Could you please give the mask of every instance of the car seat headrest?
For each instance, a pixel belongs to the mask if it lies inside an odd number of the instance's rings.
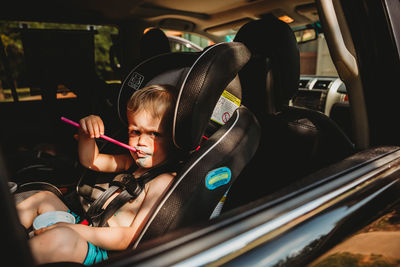
[[[149,58],[160,54],[167,53],[171,52],[170,44],[168,38],[164,32],[161,29],[157,28],[152,28],[150,29],[144,33],[140,40],[140,61],[142,61]]]
[[[243,43],[233,42],[228,43],[220,43],[215,45],[203,52],[196,52],[166,53],[146,60],[133,69],[124,81],[121,87],[118,99],[118,113],[121,120],[126,124],[126,104],[133,91],[152,84],[168,84],[173,86],[176,90],[177,101],[174,114],[172,131],[173,141],[176,147],[184,151],[192,151],[196,149],[205,131],[209,124],[211,116],[217,103],[223,92],[227,87],[237,92],[238,89],[236,76],[240,69],[247,63],[250,58],[250,53]],[[241,97],[239,93],[236,97]]]
[[[279,112],[283,107],[288,105],[289,101],[297,91],[300,72],[300,60],[297,42],[292,30],[289,25],[273,16],[269,15],[259,20],[252,21],[242,26],[235,36],[234,41],[244,43],[252,54],[252,58],[239,74],[242,85],[243,95],[243,104],[252,110],[257,115]]]

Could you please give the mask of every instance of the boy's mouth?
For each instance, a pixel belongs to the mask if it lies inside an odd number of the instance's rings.
[[[153,152],[148,147],[140,146],[135,146],[135,147],[137,150],[137,156],[141,158],[145,158],[149,157],[153,155]]]
[[[137,158],[137,163],[139,166],[144,167],[146,166],[146,160],[153,155],[153,152],[148,147],[140,146],[135,146],[135,147],[137,150],[136,155],[137,153],[138,160]]]

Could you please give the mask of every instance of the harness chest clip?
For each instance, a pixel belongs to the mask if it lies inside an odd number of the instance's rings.
[[[118,186],[122,191],[125,190],[133,197],[136,197],[142,192],[143,188],[143,184],[138,181],[134,177],[133,175],[129,174],[120,174],[122,175],[117,175],[114,179],[110,184],[110,186],[113,185]]]

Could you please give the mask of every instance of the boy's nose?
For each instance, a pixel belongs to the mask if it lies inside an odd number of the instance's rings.
[[[146,143],[146,136],[144,134],[140,134],[138,137],[138,145],[145,145]]]

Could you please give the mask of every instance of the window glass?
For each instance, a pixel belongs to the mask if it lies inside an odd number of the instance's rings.
[[[23,49],[20,34],[16,29],[18,28],[19,24],[15,22],[0,22],[0,94],[0,102],[13,102],[13,91],[11,90],[12,86],[17,88],[17,93],[21,96],[21,100],[29,98],[36,98],[35,96],[30,94],[30,88],[28,88],[26,83],[23,78],[24,74],[24,68]]]
[[[336,69],[332,61],[326,41],[323,33],[319,33],[316,37],[316,32],[310,29],[306,29],[300,36],[300,32],[294,32],[296,38],[299,43],[298,46],[300,54],[300,74],[303,75],[334,76],[338,76]],[[235,37],[235,33],[224,36],[226,42],[233,41]]]
[[[54,91],[57,99],[77,98],[77,90],[73,78],[69,77],[74,75],[73,68],[79,75],[79,69],[92,66],[92,72],[87,68],[85,75],[90,76],[90,79],[99,79],[108,83],[119,82],[119,77],[112,68],[110,62],[110,49],[113,44],[112,35],[118,35],[117,27],[98,25],[85,25],[31,22],[18,22],[0,21],[0,35],[1,39],[0,48],[0,102],[13,102],[16,98],[20,101],[39,101],[44,99],[50,88]],[[53,84],[40,78],[41,75],[54,78]],[[74,67],[74,59],[77,63]],[[84,60],[85,62],[78,62]]]
[[[168,38],[169,39],[172,52],[197,52],[202,50],[206,47],[213,44],[213,42],[208,39],[205,38],[195,34],[175,31],[170,31],[166,30],[164,31]]]
[[[309,42],[301,43],[298,45],[300,53],[300,74],[305,75],[332,76],[338,76],[337,72],[330,55],[326,40],[323,33],[319,33],[317,39]]]

